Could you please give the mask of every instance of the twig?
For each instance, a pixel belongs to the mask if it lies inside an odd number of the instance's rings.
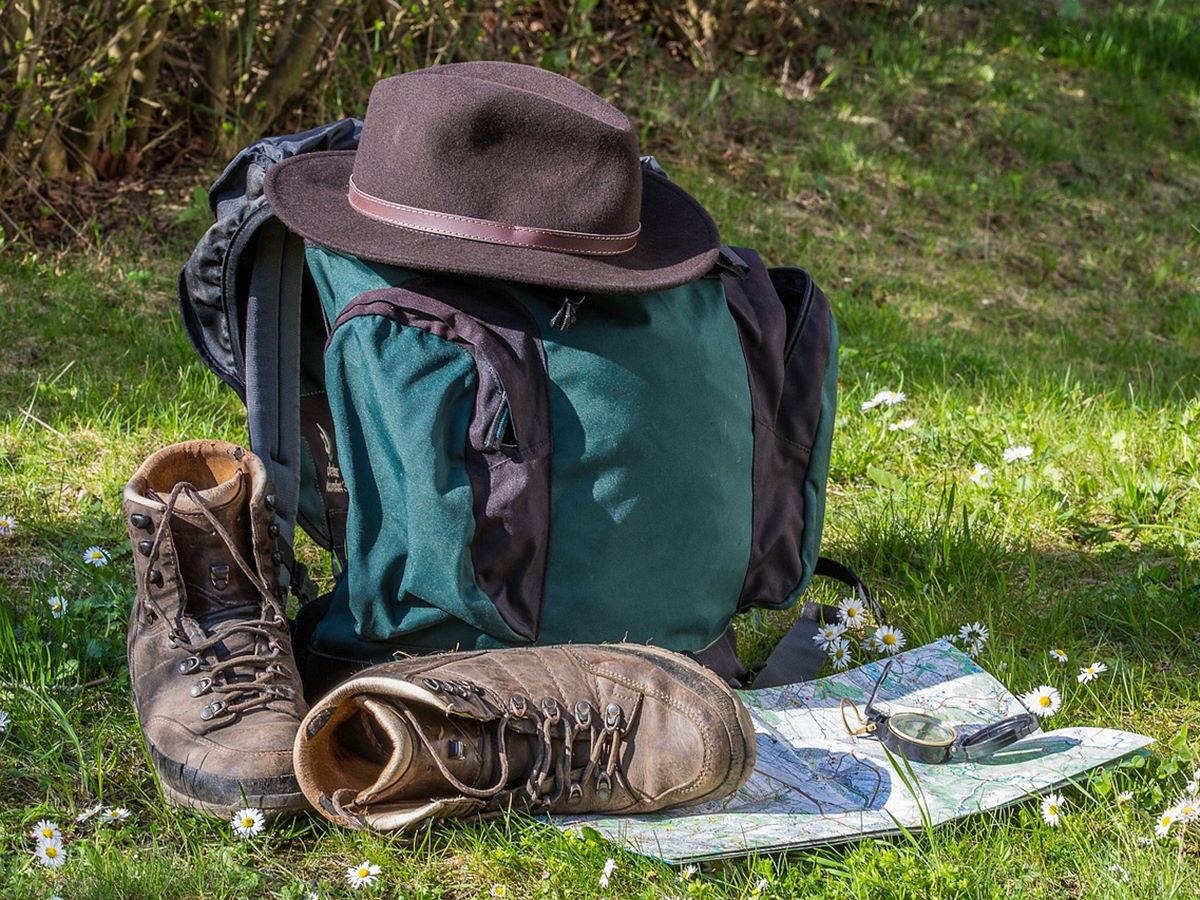
[[[69,440],[68,436],[63,433],[33,414],[31,410],[22,408],[21,411],[26,418],[31,420],[42,426],[54,434],[65,440]]]

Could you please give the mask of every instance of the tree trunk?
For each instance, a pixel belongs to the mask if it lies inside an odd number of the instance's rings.
[[[130,94],[130,108],[135,121],[128,134],[128,142],[132,147],[143,148],[148,140],[153,120],[159,111],[156,96],[159,74],[162,62],[168,23],[175,6],[174,0],[156,0],[154,13],[142,51],[143,59],[132,73],[133,85]]]
[[[298,24],[290,33],[286,46],[276,48],[272,55],[280,61],[271,66],[254,91],[241,105],[240,123],[249,139],[257,138],[278,115],[282,108],[298,91],[329,29],[336,0],[306,0],[298,14]]]

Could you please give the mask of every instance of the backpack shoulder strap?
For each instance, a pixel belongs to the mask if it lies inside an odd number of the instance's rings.
[[[753,682],[753,689],[765,688],[811,680],[815,678],[828,659],[824,650],[814,639],[822,624],[837,622],[838,608],[809,601],[804,604],[798,619],[779,642],[758,671]],[[813,574],[831,578],[851,588],[864,607],[871,610],[879,624],[886,624],[887,618],[882,604],[872,596],[866,584],[847,565],[825,557],[819,557]]]

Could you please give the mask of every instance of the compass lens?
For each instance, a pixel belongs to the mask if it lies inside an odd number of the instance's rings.
[[[899,713],[888,718],[888,726],[896,734],[905,740],[927,745],[946,746],[952,745],[957,735],[954,730],[935,717],[920,713]]]

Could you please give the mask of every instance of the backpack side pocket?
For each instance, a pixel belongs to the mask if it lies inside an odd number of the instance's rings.
[[[828,301],[802,268],[766,269],[755,253],[737,248],[736,252],[750,263],[750,272],[741,278],[723,275],[730,310],[738,324],[749,377],[754,412],[753,533],[751,556],[739,602],[739,611],[754,607],[786,607],[795,602],[812,576],[819,548],[836,391],[836,357],[830,382],[831,354],[835,339]]]

